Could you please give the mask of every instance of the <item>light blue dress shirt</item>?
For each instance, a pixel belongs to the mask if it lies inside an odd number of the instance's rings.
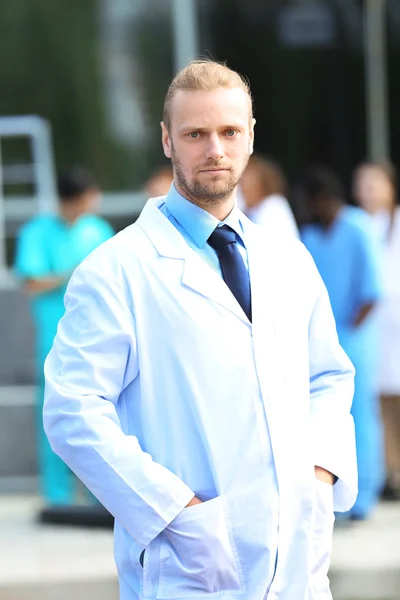
[[[241,214],[236,205],[226,219],[222,222],[205,210],[183,197],[177,190],[173,183],[164,202],[160,207],[161,212],[165,215],[181,234],[190,247],[200,256],[222,277],[222,273],[217,253],[207,242],[208,239],[216,228],[223,225],[227,225],[233,229],[237,235],[237,245],[246,267],[248,270],[248,263],[247,252],[244,241],[243,227],[240,219]]]

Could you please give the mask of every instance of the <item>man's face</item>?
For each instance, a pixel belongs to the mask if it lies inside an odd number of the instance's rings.
[[[98,210],[100,203],[100,190],[96,187],[94,187],[89,189],[80,196],[76,203],[77,210],[81,214],[94,213]]]
[[[165,155],[173,162],[175,185],[188,199],[203,207],[219,204],[231,197],[253,151],[254,125],[251,115],[250,101],[246,93],[238,88],[208,92],[200,91],[191,92],[179,90],[171,101],[171,122],[169,132],[162,123],[162,138]]]
[[[381,169],[372,167],[368,168],[364,168],[358,176],[355,183],[354,194],[358,204],[368,212],[373,213],[380,210],[389,209],[393,201],[393,190],[390,182],[387,176],[383,173]]]
[[[324,225],[332,220],[332,215],[335,213],[337,205],[337,201],[334,199],[324,195],[318,195],[314,197],[307,199],[307,207],[309,215],[312,221],[317,224]]]

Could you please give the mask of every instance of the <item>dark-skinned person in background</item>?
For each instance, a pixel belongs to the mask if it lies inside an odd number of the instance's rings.
[[[332,170],[322,167],[314,167],[307,172],[300,187],[307,205],[311,223],[303,227],[301,232],[302,240],[312,255],[328,291],[335,319],[340,342],[356,368],[355,389],[352,411],[355,424],[359,486],[357,501],[347,516],[351,520],[363,520],[368,518],[379,499],[384,479],[383,438],[380,414],[377,379],[377,351],[378,335],[375,309],[382,295],[379,267],[379,249],[373,232],[371,218],[359,208],[346,205],[341,182]]]

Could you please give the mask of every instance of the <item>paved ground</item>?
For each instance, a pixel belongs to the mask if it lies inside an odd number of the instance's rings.
[[[334,539],[334,549],[331,566],[331,580],[335,600],[400,600],[400,503],[380,504],[371,521],[346,529],[336,529]]]
[[[3,496],[0,501],[0,600],[93,600],[118,600],[118,591],[116,580],[116,571],[113,560],[112,531],[90,530],[82,528],[73,528],[46,526],[35,523],[35,515],[39,506],[37,499],[29,496],[15,497]]]
[[[41,526],[35,523],[34,516],[38,507],[37,498],[30,496],[2,496],[0,502],[0,600],[92,600],[118,600],[115,568],[112,553],[112,532],[100,531],[75,528]],[[331,577],[335,600],[400,600],[400,505],[381,505],[371,522],[350,528],[336,530],[332,563]]]

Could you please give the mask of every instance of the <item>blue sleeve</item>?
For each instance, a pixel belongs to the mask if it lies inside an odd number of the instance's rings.
[[[308,248],[309,243],[312,236],[312,226],[308,225],[305,225],[300,228],[300,239],[304,245]]]
[[[376,239],[369,227],[360,229],[360,234],[358,239],[357,256],[357,270],[355,286],[355,290],[359,306],[377,302],[381,298],[382,292],[382,286],[380,272],[380,250]]]
[[[48,254],[46,250],[45,237],[43,234],[42,227],[39,227],[37,223],[31,222],[24,226],[20,231],[17,238],[15,262],[15,270],[18,276],[25,278],[30,278],[41,277],[49,275],[51,271],[51,267]]]

